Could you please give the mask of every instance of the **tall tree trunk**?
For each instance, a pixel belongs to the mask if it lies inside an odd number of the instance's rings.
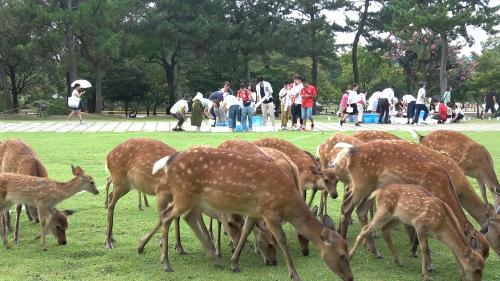
[[[176,90],[176,94],[177,100],[182,98],[183,96],[182,92],[181,73],[182,72],[181,65],[181,50],[179,46],[177,46],[177,50],[176,51],[177,55],[176,74],[175,80]]]
[[[413,95],[414,93],[414,80],[413,73],[412,69],[410,65],[405,65],[403,66],[405,73],[405,77],[407,89],[408,94]]]
[[[11,87],[10,87],[12,95],[13,113],[18,113],[19,105],[19,100],[18,98],[19,94],[17,86],[16,74],[16,70],[15,67],[11,66],[8,66],[8,74],[10,79],[11,85]]]
[[[8,110],[12,110],[13,108],[12,96],[11,95],[8,83],[7,78],[6,70],[3,64],[0,64],[0,74],[1,84],[3,91],[4,100],[5,108]]]
[[[352,55],[353,75],[354,83],[360,84],[359,83],[359,70],[357,56],[357,52],[359,40],[365,26],[368,14],[368,9],[370,1],[371,0],[365,0],[364,9],[358,27],[353,43],[352,50]]]
[[[442,33],[440,37],[441,37],[441,50],[440,67],[439,71],[440,85],[440,90],[441,90],[440,94],[444,93],[445,90],[446,92],[447,86],[447,72],[448,52],[449,54],[448,47],[448,42],[447,35],[446,33]]]
[[[166,113],[169,114],[169,110],[172,105],[176,102],[174,88],[175,69],[175,65],[167,64],[163,66],[165,71],[167,84],[168,100],[167,104]]]
[[[155,102],[153,105],[152,115],[155,116],[157,115],[157,109],[158,103]]]
[[[247,55],[246,57],[245,74],[245,78],[247,83],[249,83],[251,81],[250,68],[250,61]]]
[[[75,40],[73,34],[73,25],[71,21],[72,20],[67,19],[65,23],[66,27],[66,41],[68,52],[68,67],[69,77],[70,83],[76,80],[77,78],[76,58],[75,53]],[[66,0],[66,6],[69,14],[72,10],[73,4],[73,0]],[[68,87],[71,92],[71,87],[69,84]]]
[[[95,65],[95,70],[94,68],[96,80],[95,105],[95,113],[99,114],[102,113],[102,87],[101,89],[102,81],[102,71],[101,64],[102,63],[98,62]]]

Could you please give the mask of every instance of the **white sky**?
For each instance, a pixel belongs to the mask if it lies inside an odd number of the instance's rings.
[[[472,36],[474,40],[474,44],[470,47],[466,44],[462,47],[461,52],[462,55],[470,55],[472,52],[481,53],[482,48],[481,44],[485,42],[489,35],[483,30],[481,28],[467,27],[468,33]],[[325,13],[328,19],[332,22],[334,22],[344,27],[346,17],[357,19],[358,17],[357,13],[353,12],[347,12],[339,10],[339,11]],[[336,32],[336,43],[341,44],[352,44],[354,39],[355,33]],[[380,6],[372,4],[369,8],[369,10],[374,12],[380,9]],[[500,0],[491,0],[489,5],[492,7],[500,4]],[[361,37],[360,44],[364,45],[367,42]],[[360,1],[357,1],[360,5],[364,4]],[[496,29],[500,31],[498,26]],[[465,42],[463,39],[461,43]]]

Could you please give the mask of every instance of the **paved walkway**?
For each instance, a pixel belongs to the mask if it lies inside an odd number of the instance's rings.
[[[28,121],[18,122],[0,121],[0,133],[5,132],[56,132],[60,133],[69,132],[96,133],[94,132],[164,132],[171,131],[175,126],[176,122],[160,121],[128,122],[130,121],[91,121],[81,124],[74,122],[68,124],[62,121]],[[500,131],[500,122],[484,123],[473,123],[421,125],[417,126],[398,124],[383,125],[377,124],[364,124],[360,127],[356,127],[352,124],[348,123],[341,127],[338,123],[330,122],[316,122],[314,131],[342,131],[365,130],[378,130],[389,131],[406,130],[413,127],[419,131],[430,131],[440,129],[446,129],[460,131]],[[210,127],[207,122],[203,122],[201,129],[204,132],[228,132],[228,128],[220,127]],[[255,126],[253,132],[269,132],[281,130],[278,127],[269,126],[265,127],[261,126]],[[195,127],[191,127],[189,123],[185,123],[184,128],[188,131],[195,131]]]

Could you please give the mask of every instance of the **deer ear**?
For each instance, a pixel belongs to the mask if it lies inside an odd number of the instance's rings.
[[[318,211],[318,207],[316,206],[314,206],[312,210],[311,210],[315,218],[317,215]]]
[[[61,211],[63,213],[67,216],[69,216],[75,213],[76,211],[77,210],[69,209],[65,209]]]
[[[77,166],[76,167],[73,165],[71,165],[72,169],[72,172],[74,176],[79,176],[83,174],[83,171],[81,167]]]
[[[319,167],[314,166],[310,165],[312,166],[309,166],[310,171],[315,175],[323,175],[323,172],[322,171],[317,168]]]
[[[336,230],[335,224],[330,216],[326,215],[322,218],[322,222],[325,227],[327,227],[333,231],[337,231]]]

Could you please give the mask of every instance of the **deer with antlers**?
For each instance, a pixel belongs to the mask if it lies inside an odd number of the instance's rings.
[[[49,230],[57,237],[59,244],[66,244],[65,233],[67,226],[67,222],[53,225],[51,223],[61,222],[60,213],[55,210],[55,206],[62,201],[83,190],[87,191],[95,195],[99,193],[91,176],[85,174],[82,168],[72,166],[72,172],[75,177],[67,182],[57,182],[50,179],[10,173],[0,174],[0,214],[2,215],[14,204],[26,204],[37,207],[41,228],[41,247],[43,251],[47,250],[45,238],[46,234]],[[8,247],[5,227],[3,224],[0,230],[3,241],[5,247]]]
[[[456,161],[465,174],[476,179],[480,188],[481,194],[484,202],[488,204],[486,192],[486,186],[489,187],[494,196],[495,202],[495,207],[498,214],[500,214],[500,185],[494,169],[494,163],[490,154],[485,147],[460,132],[445,130],[432,131],[428,136],[422,136],[412,130],[412,135],[418,138],[421,144],[437,151],[443,152]]]
[[[351,259],[358,248],[367,235],[376,229],[380,228],[397,264],[402,264],[390,237],[390,231],[400,222],[414,227],[421,247],[422,273],[423,280],[429,280],[429,273],[427,269],[430,263],[428,249],[428,235],[432,236],[444,243],[452,252],[461,268],[462,280],[473,281],[481,281],[485,262],[479,254],[472,250],[468,243],[468,239],[463,232],[463,226],[456,217],[451,209],[446,203],[434,196],[425,189],[419,186],[398,184],[392,184],[380,188],[373,192],[369,199],[375,198],[377,209],[371,223],[363,227],[350,252]],[[469,223],[468,228],[473,228]]]
[[[162,256],[161,260],[166,271],[173,271],[168,256],[168,235],[171,221],[185,213],[186,220],[205,247],[207,253],[217,265],[221,261],[215,256],[213,246],[209,241],[208,232],[205,227],[192,220],[201,211],[200,206],[207,207],[223,212],[240,214],[247,216],[240,241],[231,261],[232,271],[239,271],[238,260],[248,235],[256,220],[263,219],[268,229],[272,232],[284,254],[288,269],[293,280],[300,280],[288,250],[285,234],[281,226],[282,221],[288,221],[303,235],[317,245],[328,267],[344,280],[353,280],[347,257],[347,242],[335,232],[320,223],[314,216],[305,203],[294,180],[286,176],[275,163],[258,161],[254,156],[238,152],[205,148],[194,148],[159,160],[155,165],[157,169],[164,169],[168,183],[157,193],[158,199],[171,195],[173,199],[168,207],[161,211],[161,220],[163,225],[162,242]],[[218,165],[226,173],[214,175],[211,166]]]
[[[366,201],[371,193],[382,186],[394,183],[419,185],[427,189],[431,193],[449,205],[464,231],[465,224],[470,224],[462,209],[455,191],[452,185],[452,180],[444,168],[434,163],[425,157],[406,149],[401,145],[392,141],[374,141],[354,147],[348,144],[337,144],[337,147],[345,147],[343,151],[339,153],[334,161],[334,170],[341,181],[350,182],[352,192],[348,203],[343,203],[349,207],[343,210],[341,224],[341,235],[346,236],[347,228],[351,213],[357,207],[361,222],[364,226],[368,223],[367,214],[371,207],[370,201]],[[485,258],[489,255],[489,243],[481,233],[474,231],[468,231],[467,236],[469,240],[469,244]],[[380,256],[374,245],[373,238],[369,242],[370,234],[367,238],[367,247],[378,256]]]
[[[110,175],[107,184],[106,189],[108,189],[110,184],[113,184],[113,190],[109,197],[109,202],[107,203],[108,215],[107,236],[105,244],[107,248],[112,249],[114,239],[113,235],[114,213],[115,207],[119,199],[133,189],[148,195],[155,195],[158,187],[164,184],[164,176],[161,172],[156,175],[151,175],[151,171],[155,162],[165,155],[171,155],[175,153],[175,149],[162,142],[156,140],[144,138],[132,138],[116,146],[108,155],[106,161],[106,169]],[[183,255],[185,252],[181,244],[180,235],[179,221],[176,221],[176,250]],[[168,200],[161,203],[167,205],[169,201]]]

